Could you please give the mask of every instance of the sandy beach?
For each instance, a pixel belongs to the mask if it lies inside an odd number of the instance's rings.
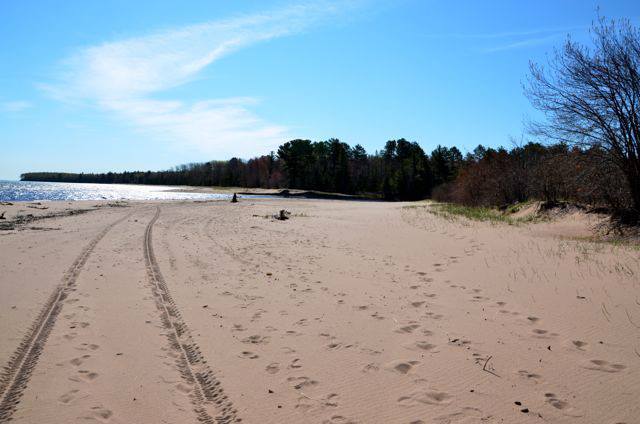
[[[18,214],[34,216],[0,232],[0,366],[0,422],[31,423],[374,423],[636,423],[640,414],[640,252],[634,248],[555,237],[550,229],[572,223],[543,223],[514,226],[446,219],[429,213],[427,204],[317,200],[243,199],[236,205],[227,201],[18,203],[1,206],[9,222]],[[281,209],[292,211],[291,219],[281,222],[271,217]]]

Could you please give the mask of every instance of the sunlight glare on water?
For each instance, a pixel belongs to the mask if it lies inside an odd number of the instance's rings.
[[[111,184],[70,183],[15,181],[0,181],[0,201],[53,201],[86,200],[201,200],[230,198],[231,194],[223,193],[195,193],[170,191],[177,187],[165,186],[139,185]]]

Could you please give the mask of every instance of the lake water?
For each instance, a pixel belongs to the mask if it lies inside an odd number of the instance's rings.
[[[166,186],[138,185],[112,184],[68,183],[19,181],[0,181],[0,201],[57,201],[80,200],[193,200],[226,199],[230,198],[231,194],[213,193],[195,193],[168,191],[177,189],[176,187]],[[256,196],[260,198],[269,196]]]

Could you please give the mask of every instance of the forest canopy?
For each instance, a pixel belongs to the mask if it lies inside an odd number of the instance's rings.
[[[225,161],[214,161],[184,164],[165,171],[147,171],[91,173],[32,172],[20,175],[23,181],[49,181],[64,182],[210,186],[257,188],[292,188],[351,194],[367,194],[391,200],[416,200],[428,197],[436,183],[450,182],[456,175],[457,164],[451,162],[461,159],[458,149],[439,146],[432,155],[433,161],[416,142],[410,142],[404,139],[388,141],[381,151],[369,155],[361,145],[351,146],[337,139],[315,142],[309,140],[295,139],[280,145],[277,152],[247,160],[235,158]]]

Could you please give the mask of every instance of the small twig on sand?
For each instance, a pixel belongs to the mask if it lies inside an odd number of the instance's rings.
[[[492,358],[492,355],[488,357],[485,362],[482,370],[491,374],[499,378],[501,377],[493,371],[489,369],[487,369],[487,366],[489,362]]]
[[[488,363],[492,358],[492,356],[489,356],[486,360],[484,365],[483,367],[483,371],[487,371],[486,367]]]

